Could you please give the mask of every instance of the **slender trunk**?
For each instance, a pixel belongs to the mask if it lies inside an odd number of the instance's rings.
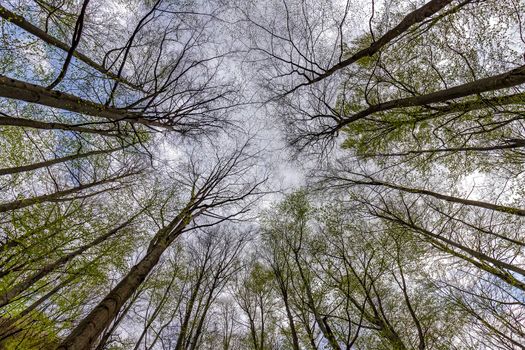
[[[67,55],[61,70],[58,76],[47,88],[51,89],[60,83],[65,76],[72,58],[79,43],[81,38],[86,10],[90,0],[84,0],[82,5],[81,10],[76,22],[73,33],[71,46],[68,51]]]
[[[189,343],[191,344],[189,348],[189,350],[196,350],[197,348],[198,342],[201,336],[202,330],[204,326],[204,322],[206,318],[209,309],[212,303],[213,294],[215,290],[215,284],[212,288],[208,293],[202,313],[199,318],[196,329],[194,333],[193,340]]]
[[[300,263],[297,251],[294,252],[295,261],[297,265],[301,279],[303,283],[305,289],[309,307],[313,314],[317,324],[321,331],[333,350],[340,350],[340,347],[333,333],[327,329],[323,320],[320,316],[317,309],[310,286],[310,284],[304,273]]]
[[[101,154],[105,154],[114,152],[122,150],[130,146],[126,146],[104,150],[91,151],[84,153],[79,153],[67,156],[52,159],[23,166],[7,168],[0,169],[0,175],[6,175],[19,173],[29,171],[35,170],[73,160],[80,159]]]
[[[365,300],[362,304],[349,293],[352,289],[349,285],[346,290],[342,290],[349,302],[353,304],[357,310],[359,310],[361,314],[360,316],[366,320],[371,324],[377,327],[378,332],[385,338],[386,338],[391,345],[393,350],[394,349],[398,350],[407,349],[403,342],[393,328],[387,321],[386,318],[382,317],[377,307],[373,301],[374,297],[370,295],[370,289],[361,278],[359,278],[355,271],[351,266],[346,257],[344,257],[345,265],[349,267],[354,275],[358,280],[363,290],[365,296]],[[365,309],[366,304],[370,305],[371,311]]]
[[[254,347],[255,350],[259,350],[257,333],[256,330],[254,319],[252,318],[251,314],[248,313],[248,317],[249,321],[250,329],[251,336]]]
[[[373,324],[377,326],[379,333],[390,343],[392,350],[407,350],[407,348],[397,332],[388,320],[383,309],[381,300],[373,281],[369,287],[367,287],[364,280],[360,279],[359,280],[365,294],[365,299],[372,310],[373,314],[362,310],[363,314],[363,317]],[[375,297],[371,294],[371,290],[374,290]],[[360,305],[355,300],[354,305]],[[375,299],[378,305],[374,304],[374,299]],[[356,277],[357,277],[357,273],[353,272]]]
[[[382,324],[383,324],[381,332],[383,335],[389,342],[392,347],[391,349],[394,350],[407,350],[407,348],[397,333],[392,327],[385,324],[384,320],[383,319]]]
[[[310,345],[312,346],[312,350],[318,350],[318,348],[316,344],[314,335],[314,331],[310,325],[308,319],[307,315],[305,315],[306,318],[304,324],[305,328],[308,338]]]
[[[61,197],[88,189],[94,187],[114,182],[134,174],[130,173],[130,174],[121,175],[116,177],[84,184],[65,190],[59,191],[49,194],[42,195],[25,199],[17,200],[11,202],[0,204],[0,212],[5,212],[23,208],[39,203],[53,201],[59,201]]]
[[[475,259],[464,254],[458,252],[437,240],[430,238],[428,238],[431,244],[438,249],[455,257],[463,260],[475,266],[479,269],[488,273],[500,279],[505,282],[510,286],[525,291],[525,283],[524,283],[511,274],[505,271],[500,268],[496,268],[487,264],[483,260],[479,261]]]
[[[260,311],[261,323],[260,342],[260,344],[261,350],[264,350],[265,346],[264,347],[265,337],[265,315],[264,304],[262,296],[260,293],[259,298]]]
[[[492,151],[512,149],[525,147],[525,140],[513,140],[503,144],[491,146],[472,146],[432,149],[413,150],[404,152],[392,153],[377,153],[363,154],[364,157],[398,157],[412,155],[432,154],[439,153],[469,152],[488,152]]]
[[[426,350],[426,343],[423,329],[421,324],[413,307],[409,297],[408,290],[402,267],[398,256],[397,264],[399,269],[401,280],[400,286],[402,290],[404,298],[406,304],[412,319],[416,327],[418,334],[419,341],[418,348],[420,350]]]
[[[23,127],[46,130],[56,130],[73,131],[77,132],[86,133],[97,134],[107,136],[118,136],[118,134],[109,130],[102,130],[73,125],[63,123],[53,122],[45,122],[22,118],[2,115],[0,118],[0,126],[12,126]]]
[[[525,216],[525,210],[501,205],[498,205],[486,202],[461,198],[442,194],[436,192],[397,185],[375,180],[368,181],[348,180],[349,182],[360,185],[381,186],[390,188],[410,193],[426,195],[449,202],[478,207],[520,216]]]
[[[149,347],[146,343],[144,347],[145,350],[154,349],[156,344],[160,338],[164,329],[170,325],[175,317],[177,312],[179,309],[181,302],[183,298],[184,290],[184,288],[182,288],[180,293],[178,297],[176,297],[177,303],[172,309],[169,317],[167,321],[161,325],[160,329],[159,330],[155,332],[155,336]]]
[[[289,324],[290,328],[290,333],[291,331],[293,349],[296,350],[300,350],[299,341],[298,337],[294,320],[291,311],[289,303],[288,295],[287,291],[281,288],[285,309]]]
[[[185,344],[187,340],[186,338],[191,317],[194,306],[198,295],[200,291],[200,286],[202,282],[204,275],[204,270],[206,266],[203,266],[198,278],[197,283],[195,287],[190,295],[189,301],[186,306],[186,310],[184,318],[182,323],[180,327],[180,330],[174,350],[179,350],[183,349]]]
[[[6,276],[15,271],[19,271],[29,264],[30,263],[26,260],[16,265],[10,267],[6,269],[0,270],[0,278],[2,278]],[[11,258],[16,256],[16,254],[10,256],[9,259],[2,264],[2,267],[6,265],[8,265],[7,264]]]
[[[141,18],[135,29],[130,37],[127,42],[125,46],[124,54],[115,80],[106,103],[105,104],[106,106],[110,104],[114,97],[115,92],[119,84],[119,79],[121,76],[125,66],[130,50],[133,45],[133,42],[136,36],[142,28],[144,24],[148,22],[148,17],[156,11],[158,5],[163,1],[161,0],[157,0],[153,6],[147,14]]]
[[[0,17],[37,37],[48,44],[61,49],[68,53],[71,49],[70,45],[66,44],[39,28],[28,22],[25,18],[10,11],[4,7],[0,5]],[[137,85],[130,82],[122,78],[111,72],[85,55],[75,50],[73,56],[108,77],[122,82],[135,89],[140,89]]]
[[[461,305],[467,312],[479,321],[492,332],[502,339],[504,339],[509,342],[516,346],[516,349],[520,349],[525,350],[525,345],[517,341],[513,338],[517,335],[516,339],[520,339],[517,337],[525,337],[522,331],[518,331],[513,327],[517,334],[510,334],[502,332],[500,328],[494,325],[492,320],[488,321],[481,316],[477,313],[470,307],[465,305]]]
[[[0,295],[0,307],[7,305],[11,300],[38,281],[57,269],[59,267],[67,263],[87,250],[102,243],[130,224],[132,220],[137,216],[135,215],[124,223],[113,229],[89,243],[78,248],[76,250],[45,266],[21,282],[17,284],[7,291]]]
[[[491,274],[501,279],[510,285],[525,291],[525,284],[505,270],[509,270],[519,274],[525,277],[525,270],[511,264],[498,260],[480,252],[472,249],[446,238],[431,232],[423,228],[406,222],[398,218],[393,218],[383,215],[377,214],[378,217],[394,222],[420,233],[429,239],[432,244],[445,252],[462,259]],[[470,255],[481,262],[479,262],[469,257],[459,253],[447,246],[448,245],[454,247]],[[484,262],[487,262],[495,266],[495,268],[485,264]]]
[[[286,314],[288,321],[292,338],[292,346],[294,350],[300,350],[299,342],[295,324],[291,311],[288,292],[288,281],[284,275],[284,273],[281,268],[276,261],[279,258],[275,257],[272,265],[272,269],[275,277],[278,283],[280,292],[284,303]]]
[[[421,228],[417,228],[417,230],[433,238],[444,242],[449,245],[459,249],[471,255],[475,258],[481,261],[489,262],[498,268],[504,270],[509,270],[521,275],[521,276],[525,276],[525,270],[516,266],[497,259],[491,257],[476,250],[472,249],[436,234],[430,232]]]
[[[155,320],[158,316],[160,312],[165,304],[166,300],[168,299],[169,293],[174,282],[176,277],[176,273],[173,273],[170,281],[159,303],[155,308],[152,315],[147,321],[144,328],[135,345],[134,350],[138,350],[139,347],[142,341],[151,325]]]
[[[74,275],[57,285],[57,286],[34,302],[26,308],[16,316],[0,322],[0,336],[3,339],[7,339],[13,331],[17,330],[16,323],[18,322],[43,303],[65,286],[79,276]]]
[[[344,68],[354,63],[363,58],[372,56],[389,43],[407,31],[412,26],[430,17],[451,3],[454,0],[433,0],[406,15],[400,23],[386,33],[376,41],[375,41],[368,47],[359,51],[350,57],[333,66],[309,81],[303,85],[310,85],[322,80],[330,76],[339,70]],[[465,1],[464,4],[465,4],[471,1]]]

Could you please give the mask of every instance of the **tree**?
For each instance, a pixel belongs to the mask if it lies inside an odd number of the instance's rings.
[[[248,153],[247,143],[231,154],[218,158],[206,175],[193,164],[189,176],[188,190],[190,194],[187,200],[178,213],[158,230],[152,238],[143,257],[77,326],[57,349],[73,349],[91,346],[102,332],[115,318],[122,307],[143,282],[147,276],[158,263],[162,255],[178,236],[191,228],[196,219],[203,217],[211,218],[212,222],[205,222],[199,226],[211,226],[224,221],[232,219],[246,212],[247,208],[241,203],[258,195],[258,188],[264,180],[254,181],[245,180],[246,174],[240,173],[248,170],[253,156]],[[216,211],[226,207],[232,207],[232,212],[224,214]]]
[[[69,0],[10,0],[0,4],[0,345],[2,349],[162,350],[393,349],[525,349],[525,293],[523,177],[525,137],[523,119],[525,68],[523,59],[525,2],[517,0],[273,0],[267,1]]]
[[[255,193],[248,183],[225,184],[223,180],[236,177],[228,171],[248,170],[247,154],[239,155],[228,160],[216,156],[216,168],[210,169],[207,183],[192,159],[186,173],[175,179],[152,180],[151,170],[158,165],[163,155],[157,149],[160,131],[195,137],[216,135],[231,122],[226,112],[236,106],[236,85],[221,73],[223,63],[230,53],[230,48],[212,40],[220,7],[211,3],[205,8],[198,4],[173,4],[161,1],[150,3],[139,1],[127,4],[121,10],[130,10],[130,27],[114,21],[103,24],[98,21],[108,15],[111,5],[95,1],[73,2],[38,1],[28,5],[1,4],[0,9],[6,54],[0,61],[1,128],[0,183],[3,191],[0,197],[1,242],[0,277],[2,345],[36,346],[28,339],[38,333],[42,342],[58,346],[64,333],[70,331],[91,307],[112,289],[114,277],[126,275],[130,258],[140,254],[144,240],[150,238],[155,261],[183,229],[195,228],[194,218],[200,216],[205,226],[236,218],[235,213],[214,212],[232,207],[242,192],[248,197]],[[156,210],[164,211],[161,192],[185,182],[188,193],[188,208],[167,200],[164,205],[180,208],[179,216],[170,209],[173,221],[161,224],[158,236],[149,237],[158,217]],[[103,346],[133,304],[125,300],[137,300],[144,291],[139,284],[125,289],[130,293],[111,317],[106,318]],[[149,193],[144,184],[155,186],[154,194]],[[149,262],[147,275],[156,264]],[[243,214],[246,208],[239,208],[237,214]],[[211,155],[205,162],[213,162]]]

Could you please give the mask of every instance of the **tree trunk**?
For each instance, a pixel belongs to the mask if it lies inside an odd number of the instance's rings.
[[[124,223],[113,229],[89,243],[78,248],[76,250],[45,266],[32,275],[16,285],[7,291],[0,295],[0,307],[7,305],[10,301],[32,285],[52,272],[59,267],[65,264],[89,249],[105,241],[125,227],[137,216],[135,215]]]
[[[66,280],[57,285],[57,286],[34,302],[26,308],[16,316],[0,322],[0,336],[3,339],[7,339],[10,333],[16,330],[15,324],[20,320],[26,316],[47,300],[65,286],[79,276],[75,275]]]
[[[409,29],[413,25],[419,23],[435,14],[453,1],[454,0],[432,0],[421,7],[406,15],[399,24],[384,34],[382,37],[375,41],[368,47],[359,51],[347,59],[342,61],[328,69],[322,74],[308,81],[307,85],[313,84],[322,80],[332,75],[337,71],[350,65],[365,57],[371,57],[386,45]]]
[[[320,316],[317,310],[308,279],[305,276],[299,260],[298,253],[294,252],[295,261],[297,265],[301,279],[304,285],[306,292],[308,303],[313,314],[317,324],[321,331],[333,350],[340,350],[340,347],[334,335],[325,325],[325,323]]]
[[[4,18],[7,21],[14,24],[27,32],[32,34],[48,44],[61,49],[68,53],[71,49],[70,45],[64,43],[49,34],[43,30],[35,26],[19,15],[15,14],[4,7],[0,5],[0,17]],[[112,79],[120,81],[135,89],[139,89],[139,87],[122,78],[117,77],[117,75],[113,73],[83,54],[75,50],[73,56],[96,70]]]
[[[502,74],[481,79],[454,87],[423,95],[393,100],[373,105],[351,116],[344,117],[343,121],[338,124],[336,128],[338,130],[355,121],[362,119],[375,113],[391,110],[397,108],[423,106],[431,104],[443,102],[454,99],[465,97],[472,95],[516,86],[525,83],[525,66],[521,66],[512,70]]]
[[[107,106],[86,100],[73,95],[55,90],[49,90],[41,86],[10,78],[0,75],[0,96],[30,103],[34,103],[50,107],[100,118],[108,119],[115,122],[124,121],[158,127],[169,128],[162,123],[144,118],[142,114],[112,107]]]
[[[426,195],[449,202],[478,207],[520,216],[525,216],[525,210],[501,205],[498,205],[482,201],[472,200],[441,194],[436,192],[397,185],[375,180],[368,181],[348,180],[349,182],[360,185],[381,186],[390,188],[410,193]]]
[[[42,195],[25,199],[17,200],[11,202],[0,204],[0,213],[14,210],[23,208],[39,203],[51,201],[56,201],[65,196],[71,194],[85,190],[90,188],[117,181],[133,174],[124,174],[116,177],[84,184],[65,190],[59,191],[49,194]]]
[[[291,311],[288,298],[288,294],[286,290],[282,290],[283,299],[288,320],[291,332],[293,349],[296,350],[300,350],[299,341],[298,337],[294,320]]]
[[[206,263],[201,269],[195,288],[194,287],[190,296],[188,304],[186,306],[186,310],[184,318],[182,323],[180,327],[180,330],[174,350],[182,350],[187,339],[186,338],[194,304],[200,291],[200,287],[203,279],[206,266]]]
[[[116,316],[123,305],[133,294],[142,283],[158,262],[161,256],[173,241],[183,230],[189,222],[190,214],[184,209],[170,224],[167,228],[161,229],[165,234],[161,235],[154,245],[147,252],[140,262],[131,268],[129,272],[89,314],[78,325],[59,346],[56,350],[89,350],[105,328],[109,325]],[[166,229],[175,227],[171,232]]]
[[[130,146],[122,146],[124,147],[115,148],[104,150],[91,151],[84,153],[79,153],[67,156],[52,159],[41,162],[35,163],[29,165],[7,168],[0,169],[0,175],[6,175],[19,173],[28,171],[35,170],[46,167],[72,160],[80,159],[96,155],[110,153],[124,149]]]
[[[72,131],[86,133],[97,134],[107,136],[118,136],[118,134],[109,130],[101,130],[95,129],[79,126],[62,123],[54,122],[45,122],[28,119],[9,116],[2,115],[0,118],[0,125],[7,126],[12,126],[23,127],[46,130],[59,130]]]

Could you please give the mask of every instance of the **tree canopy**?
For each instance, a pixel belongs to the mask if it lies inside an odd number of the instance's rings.
[[[183,0],[4,0],[0,6],[0,349],[119,350],[242,350],[338,350],[525,349],[525,23],[525,0]]]

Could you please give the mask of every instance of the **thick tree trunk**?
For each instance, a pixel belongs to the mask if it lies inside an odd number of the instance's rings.
[[[123,305],[140,285],[158,262],[162,254],[167,247],[167,244],[158,243],[138,264],[134,266],[126,276],[97,306],[73,331],[62,343],[57,349],[64,350],[89,350],[96,339],[113,319]]]
[[[119,316],[111,324],[110,328],[106,328],[96,346],[95,350],[105,350],[106,348],[105,346],[108,341],[110,337],[124,319],[126,315],[140,295],[144,289],[138,289],[134,294],[132,298],[127,302],[127,306],[121,311],[117,315]],[[108,326],[109,327],[109,323]]]
[[[49,90],[41,86],[10,78],[0,75],[0,96],[30,103],[34,103],[50,107],[106,119],[116,122],[121,121],[126,121],[132,123],[144,124],[149,126],[166,128],[168,127],[158,121],[145,119],[142,114],[104,105],[89,101],[73,95],[54,90]]]
[[[177,236],[181,234],[183,230],[190,221],[191,214],[186,207],[168,226],[160,230],[161,234],[155,236],[155,244],[148,249],[146,254],[139,263],[132,267],[128,273],[108,294],[78,325],[59,346],[56,350],[89,350],[100,335],[109,325],[117,315],[120,309],[139,287],[159,261],[161,256]]]
[[[346,117],[338,125],[335,129],[340,129],[353,122],[364,118],[378,112],[388,111],[397,108],[423,106],[431,104],[443,102],[476,94],[508,88],[525,83],[525,66],[521,66],[512,70],[502,74],[481,79],[471,82],[450,88],[423,95],[393,100],[373,105],[351,116]]]

